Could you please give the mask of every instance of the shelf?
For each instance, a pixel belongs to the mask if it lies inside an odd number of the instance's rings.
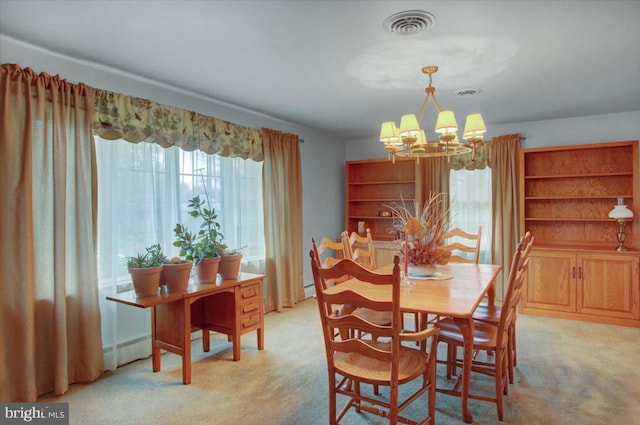
[[[584,222],[588,223],[595,222],[608,222],[615,223],[615,220],[608,218],[561,218],[557,217],[541,218],[537,218],[525,217],[524,221],[529,221],[552,222]]]
[[[579,178],[602,177],[606,177],[629,176],[633,176],[633,172],[629,171],[630,172],[618,172],[596,173],[573,174],[559,175],[524,175],[525,180],[534,179],[564,179]]]
[[[629,194],[625,195],[614,195],[608,194],[610,195],[588,196],[541,196],[531,197],[527,196],[523,199],[528,200],[563,200],[581,200],[604,199],[615,199],[620,198],[629,199],[633,199],[633,195]]]
[[[364,199],[350,199],[349,202],[383,202],[387,203],[392,202],[409,202],[413,203],[415,199],[411,198],[401,198],[391,199],[387,198],[381,199],[368,198]]]
[[[414,184],[414,180],[388,180],[386,181],[373,181],[353,182],[349,182],[349,185],[378,185],[399,184]]]
[[[352,215],[348,217],[350,218],[348,219],[368,219],[387,220],[391,220],[395,217],[374,216],[368,215]]]

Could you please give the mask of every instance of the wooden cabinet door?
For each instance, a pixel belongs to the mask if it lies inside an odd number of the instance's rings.
[[[524,313],[528,308],[568,312],[576,312],[576,254],[558,251],[533,250],[531,254],[523,300]]]
[[[393,241],[374,241],[375,254],[376,258],[376,263],[378,267],[380,267],[386,264],[391,264],[395,255],[399,255],[400,248],[397,242]]]
[[[581,273],[578,288],[578,311],[582,313],[602,316],[635,319],[640,318],[639,298],[640,286],[638,275],[639,260],[637,256],[626,255],[618,253],[609,254],[582,254],[578,256],[579,269]]]

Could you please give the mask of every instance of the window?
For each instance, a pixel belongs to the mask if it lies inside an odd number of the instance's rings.
[[[180,222],[193,231],[198,229],[199,222],[187,214],[188,200],[197,195],[210,201],[211,207],[215,208],[227,246],[234,248],[243,248],[244,259],[263,259],[265,251],[262,208],[262,162],[210,155],[199,151],[187,152],[175,147],[164,149],[155,144],[143,143],[134,144],[122,140],[108,141],[96,138],[99,194],[98,217],[98,270],[101,284],[115,280],[129,280],[124,259],[153,244],[160,243],[164,252],[170,257],[178,255],[178,250],[173,246],[175,225]]]
[[[451,227],[458,227],[470,233],[476,233],[479,225],[483,227],[479,263],[491,263],[492,205],[491,178],[491,169],[487,167],[483,169],[469,170],[451,170],[450,177],[451,221]]]
[[[187,152],[176,147],[165,149],[156,144],[146,143],[134,144],[123,140],[109,141],[95,136],[98,178],[98,272],[101,296],[102,329],[106,369],[113,369],[118,365],[150,355],[149,333],[149,311],[136,309],[103,300],[107,295],[131,289],[130,278],[124,258],[143,251],[150,245],[159,243],[167,257],[178,256],[179,250],[173,246],[175,225],[180,222],[192,231],[198,231],[200,222],[187,214],[189,200],[197,195],[210,202],[210,206],[215,208],[225,242],[231,248],[242,248],[243,262],[264,263],[265,249],[262,206],[262,162],[206,154],[200,151]]]

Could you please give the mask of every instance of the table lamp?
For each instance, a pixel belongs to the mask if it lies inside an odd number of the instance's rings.
[[[633,212],[627,208],[628,207],[622,203],[624,202],[623,198],[618,198],[618,204],[614,205],[613,209],[609,212],[608,216],[618,222],[619,228],[617,235],[617,237],[619,244],[616,248],[616,251],[625,251],[628,249],[624,245],[625,240],[626,236],[624,232],[624,227],[627,221],[633,217]]]

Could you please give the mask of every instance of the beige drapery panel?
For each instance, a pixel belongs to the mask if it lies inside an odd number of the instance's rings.
[[[418,206],[423,207],[425,202],[429,199],[431,194],[435,194],[440,193],[444,195],[443,199],[447,205],[450,201],[449,193],[450,185],[450,164],[446,157],[429,157],[425,158],[420,158],[419,162],[416,160],[416,202]]]
[[[267,287],[266,292],[266,311],[280,311],[285,307],[291,307],[304,298],[302,259],[302,178],[299,143],[299,137],[293,134],[284,134],[278,131],[262,128],[264,155],[263,181]]]
[[[519,227],[519,211],[518,194],[520,189],[518,177],[520,144],[521,136],[517,134],[512,134],[492,138],[492,154],[491,158],[492,174],[492,213],[493,237],[491,246],[493,263],[503,265],[503,269],[496,282],[496,295],[498,299],[502,300],[505,282],[508,277],[504,270],[509,268],[515,248],[521,235]]]
[[[103,365],[96,259],[96,178],[94,145],[90,131],[90,120],[94,103],[95,89],[82,84],[75,85],[43,73],[39,75],[29,68],[21,69],[18,65],[4,64],[0,69],[0,206],[0,366],[0,401],[34,402],[39,395],[52,391],[63,395],[72,383],[93,381],[102,374]]]
[[[187,151],[198,149],[209,154],[216,154],[227,157],[237,157],[259,161],[263,160],[263,152],[261,134],[259,130],[225,121],[216,118],[185,110],[160,104],[152,101],[103,90],[97,90],[95,108],[92,124],[92,132],[107,140],[123,139],[133,143],[145,142],[156,143],[163,147],[177,146]]]

